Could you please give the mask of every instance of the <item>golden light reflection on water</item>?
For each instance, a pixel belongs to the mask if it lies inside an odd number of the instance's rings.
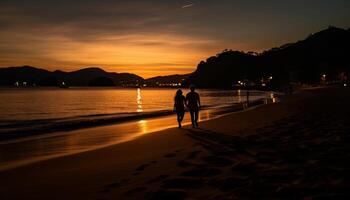
[[[206,120],[209,120],[211,116],[210,115],[210,111],[208,110],[201,110],[200,113],[199,118],[199,122]]]
[[[6,156],[6,160],[2,160],[2,165],[0,165],[0,170],[9,167],[22,165],[21,163],[33,162],[39,160],[43,160],[52,157],[71,154],[99,148],[110,145],[132,140],[140,136],[168,128],[175,127],[177,124],[175,115],[156,118],[151,118],[143,120],[132,121],[124,123],[118,123],[111,126],[107,126],[84,129],[68,132],[61,132],[40,136],[19,142],[0,145],[0,151]],[[148,102],[153,102],[162,98],[166,100],[158,102],[162,103],[172,99],[173,95],[176,91],[143,89],[142,94],[140,88],[136,88],[126,92],[122,89],[119,93],[114,93],[109,90],[99,90],[98,94],[84,91],[80,93],[74,90],[68,93],[68,97],[67,101],[76,98],[80,100],[81,94],[94,94],[94,96],[105,97],[111,94],[113,101],[118,100],[124,100],[129,102],[133,102],[131,109],[140,112],[147,111]],[[200,121],[208,120],[227,113],[208,109],[200,111]],[[269,103],[278,101],[277,96],[272,93],[263,93],[264,97],[272,97],[272,100],[269,99]],[[186,113],[184,118],[183,125],[191,125],[189,113]],[[246,94],[240,90],[237,93],[240,101],[241,96]],[[217,100],[214,98],[207,100],[208,104]],[[97,106],[100,104],[91,104],[92,100],[85,104]],[[67,97],[67,92],[61,94],[61,97]],[[50,91],[47,96],[52,96]],[[85,96],[85,99],[89,99],[89,96]],[[241,97],[244,101],[245,96]],[[204,97],[204,105],[206,102]],[[42,93],[41,89],[39,92]],[[73,97],[69,95],[74,95]],[[101,100],[100,102],[105,102]]]
[[[137,123],[140,130],[142,134],[146,134],[148,131],[148,121],[146,120],[139,120],[141,121],[137,121],[139,122]]]
[[[274,95],[274,93],[270,93],[270,98],[274,104],[275,103],[277,102],[277,101]]]
[[[137,112],[143,112],[142,105],[142,101],[141,90],[139,87],[137,90]]]
[[[240,89],[237,90],[238,102],[242,102],[241,91]]]

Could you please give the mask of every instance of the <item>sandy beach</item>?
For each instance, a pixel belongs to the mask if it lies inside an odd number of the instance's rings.
[[[0,172],[0,199],[304,199],[345,199],[350,196],[350,170],[350,150],[348,133],[350,129],[350,88],[315,88],[301,90],[278,103],[265,105],[251,110],[235,113],[200,123],[200,129],[193,129],[186,125],[183,129],[173,128],[148,134],[131,141],[96,150],[39,162],[14,169]],[[102,132],[109,127],[100,127],[95,130]]]

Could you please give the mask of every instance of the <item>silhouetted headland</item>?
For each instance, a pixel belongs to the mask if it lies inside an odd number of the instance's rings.
[[[28,66],[20,67],[0,68],[0,86],[24,85],[29,86],[35,85],[42,86],[58,86],[63,82],[71,86],[98,86],[165,87],[187,87],[191,84],[195,84],[198,88],[252,88],[266,90],[278,90],[291,84],[296,85],[301,85],[306,84],[310,85],[323,83],[324,84],[346,84],[350,69],[349,57],[350,35],[350,30],[343,29],[330,26],[329,28],[311,35],[305,39],[294,43],[290,43],[265,51],[261,53],[226,50],[199,63],[196,70],[192,74],[162,76],[145,79],[134,74],[124,73],[110,73],[98,68],[87,68],[72,72],[65,72],[57,70],[53,72]]]
[[[260,53],[250,52],[246,53],[240,51],[226,50],[199,63],[196,71],[190,75],[188,79],[184,82],[185,85],[194,84],[200,87],[231,88],[234,86],[247,85],[263,88],[277,89],[291,83],[300,85],[303,84],[318,84],[325,78],[324,82],[331,83],[340,83],[346,80],[344,76],[348,77],[350,72],[349,53],[348,49],[350,45],[350,29],[347,30],[334,27],[330,27],[327,29],[311,35],[305,39],[294,43],[285,44],[280,47],[271,49]]]
[[[24,66],[22,67],[18,67],[0,68],[0,86],[28,86],[26,87],[35,86],[59,86],[63,83],[69,86],[121,86],[136,85],[143,82],[143,78],[134,74],[126,73],[117,73],[107,72],[99,68],[87,68],[71,72],[66,72],[58,70],[52,72],[42,69],[34,67],[28,66]]]

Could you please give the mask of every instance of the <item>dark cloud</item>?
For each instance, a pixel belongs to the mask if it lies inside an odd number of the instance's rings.
[[[115,55],[123,54],[123,49],[129,48],[129,51],[145,51],[154,52],[148,56],[163,57],[163,51],[175,52],[171,56],[175,56],[176,52],[183,55],[176,59],[186,59],[186,63],[192,63],[192,69],[198,63],[194,59],[203,58],[223,49],[255,50],[259,51],[303,38],[309,34],[331,25],[349,28],[350,24],[350,1],[340,0],[330,1],[326,0],[310,1],[293,0],[288,1],[272,0],[268,1],[254,0],[218,0],[187,1],[181,0],[166,1],[162,0],[130,0],[126,1],[118,0],[62,0],[58,1],[40,0],[0,0],[0,51],[8,53],[0,55],[1,60],[15,60],[14,57],[32,55],[36,58],[40,54],[45,55],[41,58],[47,62],[58,59],[51,56],[77,53],[77,57],[82,56],[84,52],[92,53],[86,49],[93,48],[100,50],[94,53],[108,54],[110,59]],[[73,66],[80,62],[71,58],[61,60],[62,64],[72,63]],[[182,6],[191,4],[195,5],[183,10]],[[170,57],[166,63],[174,62],[175,58]],[[184,54],[193,54],[193,60]],[[103,46],[110,46],[110,50],[105,50]],[[92,64],[101,62],[97,60]]]

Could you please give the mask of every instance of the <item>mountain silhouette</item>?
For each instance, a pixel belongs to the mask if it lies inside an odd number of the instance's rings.
[[[156,86],[154,87],[161,86],[169,86],[175,83],[176,84],[180,83],[180,84],[189,77],[190,74],[186,74],[182,75],[176,74],[177,75],[162,76],[158,76],[147,79],[145,79],[145,84],[147,84],[147,86]]]
[[[25,82],[29,85],[48,86],[59,86],[63,82],[70,86],[111,86],[115,85],[118,86],[122,86],[126,84],[137,84],[143,82],[143,78],[134,74],[124,73],[110,73],[103,70],[99,68],[87,68],[71,72],[66,72],[58,70],[52,72],[42,69],[34,67],[28,66],[23,66],[21,67],[16,67],[0,68],[0,85],[5,86],[12,86],[17,82],[21,83]]]
[[[115,84],[112,79],[105,77],[97,77],[99,78],[95,78],[91,80],[90,79],[89,86],[98,87],[104,87],[115,86]]]
[[[341,72],[349,74],[350,64],[349,60],[350,54],[348,50],[350,43],[350,29],[347,30],[334,27],[330,27],[327,29],[311,35],[305,39],[294,43],[285,44],[280,47],[271,49],[259,54],[251,52],[247,53],[239,51],[226,50],[199,63],[195,72],[190,75],[188,79],[184,81],[184,85],[194,84],[200,87],[221,87],[230,87],[238,81],[247,79],[256,82],[258,82],[265,77],[274,77],[270,84],[274,87],[278,87],[286,84],[290,82],[311,84],[320,82],[320,77],[326,73],[329,80],[336,80]]]
[[[25,82],[29,85],[56,86],[64,82],[71,86],[137,86],[145,83],[148,86],[170,86],[174,83],[182,83],[182,86],[188,86],[194,83],[197,87],[210,88],[232,88],[238,81],[242,81],[253,83],[257,83],[270,77],[268,88],[275,88],[282,87],[290,82],[302,84],[312,84],[320,82],[321,76],[326,75],[328,80],[337,80],[341,73],[349,78],[350,64],[349,60],[350,54],[348,50],[350,46],[350,29],[343,29],[330,26],[329,28],[310,35],[303,40],[292,43],[285,44],[279,47],[273,48],[260,53],[226,50],[199,63],[196,70],[192,74],[179,75],[159,76],[151,78],[145,80],[141,77],[134,74],[124,73],[111,73],[95,67],[83,69],[71,72],[66,72],[58,70],[52,72],[42,69],[29,66],[0,68],[0,86],[10,86],[17,82],[21,83]]]

